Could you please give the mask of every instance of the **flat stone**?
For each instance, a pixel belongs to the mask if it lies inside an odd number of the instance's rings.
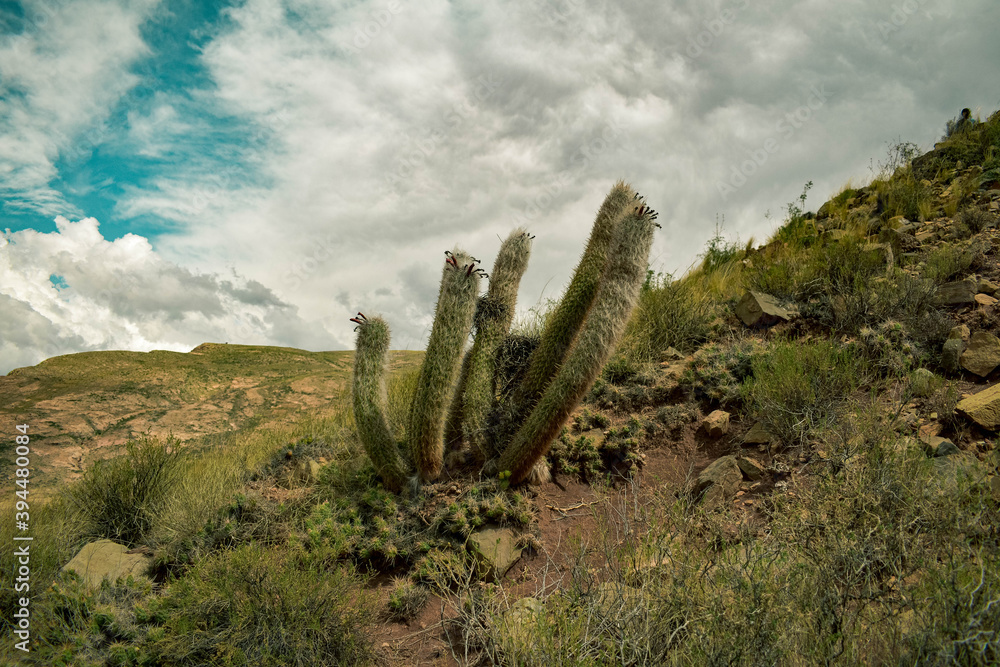
[[[516,537],[511,530],[504,528],[484,528],[472,534],[469,538],[468,547],[476,562],[477,574],[486,581],[495,581],[501,578],[514,564],[521,557],[522,549],[516,546]]]
[[[748,445],[759,445],[772,443],[775,437],[768,433],[762,422],[756,422],[751,428],[744,437],[743,444]]]
[[[935,305],[949,306],[956,306],[967,305],[975,303],[975,295],[978,288],[978,282],[967,280],[949,282],[940,286],[934,297],[934,301]]]
[[[960,358],[961,366],[967,370],[982,377],[989,375],[1000,363],[1000,339],[989,333],[979,331],[972,335],[967,348]]]
[[[951,440],[934,435],[927,438],[926,445],[927,452],[930,456],[937,457],[947,456],[959,453],[959,449],[954,444]]]
[[[996,284],[986,279],[980,279],[978,286],[978,293],[992,295],[996,293],[1000,287]]]
[[[998,300],[992,296],[982,293],[978,293],[980,294],[976,294],[974,298],[977,304],[988,307],[996,304]]]
[[[114,582],[117,578],[131,575],[136,578],[146,577],[152,557],[142,553],[129,554],[126,546],[104,538],[86,545],[63,567],[62,571],[74,570],[83,580],[87,586],[98,587],[105,577]]]
[[[962,414],[983,428],[995,431],[1000,427],[1000,383],[985,390],[963,399],[957,404],[956,409]]]
[[[744,477],[735,456],[727,455],[716,460],[702,471],[697,478],[694,489],[695,495],[701,495],[702,503],[709,507],[716,507],[732,499]]]
[[[970,340],[971,332],[968,326],[963,324],[954,327],[950,330],[947,339],[959,339],[966,343]]]
[[[747,291],[736,306],[736,315],[749,327],[764,326],[770,326],[779,322],[790,320],[793,316],[793,312],[780,305],[777,299],[770,295],[752,291]]]
[[[722,410],[715,410],[704,419],[701,425],[702,428],[710,438],[717,439],[727,434],[729,430],[730,422],[730,413]]]

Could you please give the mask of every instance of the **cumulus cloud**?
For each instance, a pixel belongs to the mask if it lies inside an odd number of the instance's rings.
[[[204,341],[281,345],[315,349],[329,348],[334,341],[322,328],[301,318],[296,308],[276,297],[266,286],[232,272],[226,276],[196,273],[160,258],[145,238],[131,234],[112,241],[103,238],[97,221],[90,217],[75,222],[57,216],[57,232],[44,233],[28,230],[6,234],[0,253],[0,373],[18,366],[34,364],[49,356],[89,350],[112,349],[187,351]]]

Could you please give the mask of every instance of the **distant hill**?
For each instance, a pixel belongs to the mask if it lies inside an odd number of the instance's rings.
[[[288,421],[292,414],[305,410],[321,415],[350,388],[353,351],[311,352],[293,348],[205,343],[186,353],[157,350],[149,352],[109,351],[89,352],[53,357],[34,366],[16,369],[0,379],[0,433],[14,434],[14,424],[28,424],[35,464],[33,479],[36,489],[50,487],[62,479],[75,478],[95,459],[102,458],[134,435],[150,433],[196,444],[211,436],[261,425]],[[418,364],[423,352],[394,352],[391,360],[394,369]]]

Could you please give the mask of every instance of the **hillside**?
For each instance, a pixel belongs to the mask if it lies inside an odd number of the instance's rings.
[[[332,403],[349,387],[353,352],[310,352],[289,348],[204,343],[187,354],[158,350],[147,353],[116,351],[78,353],[51,358],[35,366],[16,369],[0,379],[0,427],[6,433],[14,433],[14,424],[29,424],[36,460],[33,478],[37,491],[54,486],[61,480],[78,478],[80,472],[136,435],[170,436],[195,447],[218,434],[231,434],[247,428],[292,422],[303,411],[322,416],[334,409]],[[420,352],[397,352],[392,362],[395,370],[419,363]],[[5,475],[11,461],[4,457]]]
[[[657,665],[999,664],[1000,658],[1000,122],[1000,112],[919,155],[911,144],[896,144],[869,183],[846,185],[814,213],[803,209],[810,182],[766,243],[713,238],[695,269],[679,277],[648,273],[619,345],[542,460],[553,479],[511,485],[510,469],[489,474],[462,450],[449,459],[440,479],[391,492],[368,456],[348,396],[352,354],[204,344],[187,355],[116,353],[68,355],[11,374],[0,388],[15,406],[4,418],[35,420],[38,452],[88,448],[148,427],[152,436],[131,440],[122,456],[85,466],[79,480],[32,513],[32,655],[19,655],[23,664],[196,665],[208,664]],[[395,353],[387,387],[386,442],[405,444],[423,353]],[[493,378],[516,383],[530,356],[519,353],[552,311],[517,326]],[[10,522],[0,532],[4,572],[14,571]],[[5,585],[0,603],[6,625],[21,604]],[[106,558],[114,580],[98,585],[91,567]],[[185,448],[164,437],[171,432],[189,437]]]

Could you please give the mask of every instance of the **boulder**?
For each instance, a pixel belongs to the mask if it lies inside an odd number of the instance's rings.
[[[914,396],[921,397],[926,397],[931,395],[934,390],[936,377],[933,372],[925,368],[918,368],[911,374],[911,385]]]
[[[935,436],[928,436],[926,449],[929,456],[936,457],[949,456],[961,452],[952,441],[935,435]]]
[[[778,300],[770,295],[751,291],[747,291],[736,306],[736,314],[748,327],[761,327],[770,326],[782,321],[788,321],[793,317],[794,313],[779,304]]]
[[[994,295],[1000,287],[996,284],[986,279],[980,279],[978,285],[978,292],[982,294]]]
[[[468,547],[476,563],[477,575],[487,581],[495,581],[501,578],[514,564],[521,557],[522,549],[517,544],[516,536],[510,529],[492,527],[478,530],[469,537]]]
[[[727,434],[729,430],[730,422],[730,413],[722,410],[715,410],[704,419],[701,425],[702,428],[710,438],[717,439]]]
[[[969,419],[985,429],[996,431],[1000,428],[1000,383],[962,400],[957,404],[956,409]]]
[[[112,582],[118,578],[130,575],[137,578],[146,576],[152,559],[150,554],[142,553],[131,553],[127,546],[106,539],[102,539],[86,545],[63,567],[62,571],[74,570],[83,580],[87,586],[98,587],[105,576]]]
[[[946,283],[938,288],[937,292],[934,297],[934,304],[941,306],[956,306],[969,305],[975,303],[975,297],[978,287],[978,282],[973,280],[963,280]]]
[[[743,478],[742,472],[735,456],[727,455],[716,460],[703,470],[696,480],[693,490],[695,495],[700,495],[703,503],[709,507],[715,507],[725,503],[733,498]]]
[[[950,330],[947,339],[959,339],[966,343],[970,342],[971,332],[968,326],[963,324],[954,327]]]
[[[960,358],[961,366],[967,370],[982,377],[989,375],[1000,363],[1000,339],[993,335],[985,332],[977,332],[972,335],[967,348]]]
[[[976,303],[981,306],[987,307],[992,306],[996,304],[998,300],[992,296],[982,293],[978,293],[980,294],[976,294],[974,298]]]

